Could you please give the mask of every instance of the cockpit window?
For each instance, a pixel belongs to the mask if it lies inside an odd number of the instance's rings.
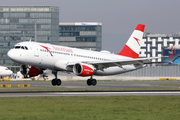
[[[27,50],[29,49],[25,46],[14,46],[13,49],[22,49]]]
[[[24,46],[21,46],[21,49],[24,49]]]
[[[22,47],[20,46],[15,46],[15,49],[20,49]]]

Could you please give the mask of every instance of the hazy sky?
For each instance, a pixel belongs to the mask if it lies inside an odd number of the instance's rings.
[[[141,23],[146,25],[145,32],[158,33],[164,33],[169,34],[173,32],[180,32],[180,17],[179,13],[180,9],[179,10],[180,0],[1,0],[0,3],[1,6],[59,6],[60,10],[60,22],[102,22],[102,48],[116,53],[120,51],[124,45],[126,41],[136,26],[137,24]]]

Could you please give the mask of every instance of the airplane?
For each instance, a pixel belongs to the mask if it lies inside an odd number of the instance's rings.
[[[7,54],[10,59],[15,62],[22,64],[21,69],[21,73],[26,77],[31,77],[36,76],[43,73],[43,70],[48,69],[52,70],[55,77],[51,82],[53,86],[61,86],[61,80],[57,78],[57,72],[62,71],[74,73],[78,76],[82,76],[83,77],[88,76],[91,78],[87,80],[87,85],[89,86],[93,85],[94,87],[97,83],[97,80],[92,78],[95,75],[99,76],[114,75],[119,74],[139,69],[144,67],[148,64],[153,64],[149,61],[152,59],[157,59],[160,57],[143,58],[139,58],[139,54],[141,41],[144,31],[146,25],[138,24],[125,45],[121,52],[117,54],[113,54],[102,51],[101,52],[81,49],[50,44],[48,43],[43,43],[27,41],[21,42],[16,44],[13,48],[9,50]]]
[[[0,76],[7,76],[12,74],[13,72],[6,67],[2,66],[0,66]]]

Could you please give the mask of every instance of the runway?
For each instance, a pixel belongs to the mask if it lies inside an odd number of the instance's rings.
[[[89,97],[94,96],[98,97],[96,96],[180,96],[180,91],[152,91],[148,92],[148,91],[130,92],[121,92],[123,91],[115,92],[111,91],[107,92],[108,91],[104,92],[104,91],[97,92],[91,91],[93,92],[84,92],[80,91],[82,92],[0,92],[0,97],[53,97],[66,96],[70,97],[75,96],[84,96]]]
[[[62,85],[60,86],[55,86],[55,87],[50,84],[50,82],[36,81],[31,81],[23,82],[25,81],[19,82],[10,81],[8,82],[0,82],[0,84],[11,84],[12,86],[16,86],[19,84],[30,84],[31,86],[32,87],[22,88],[15,87],[7,88],[0,88],[0,97],[44,97],[69,96],[180,96],[180,88],[179,90],[180,85],[180,81],[111,81],[113,82],[108,81],[104,81],[98,82],[99,83],[95,86],[88,86],[86,85],[86,81],[63,81]],[[139,90],[137,89],[167,89],[165,90]],[[41,89],[45,89],[45,91],[40,91]],[[168,89],[177,89],[175,90],[166,90]],[[11,90],[10,92],[6,92],[7,90]],[[12,90],[20,90],[17,92]],[[50,89],[49,91],[47,90]]]
[[[29,88],[19,88],[15,87],[9,88],[0,88],[0,90],[3,89],[40,89],[44,88],[49,89],[85,89],[83,90],[90,89],[97,89],[101,90],[108,89],[153,89],[151,88],[157,89],[161,88],[162,89],[178,89],[180,86],[180,81],[98,81],[98,82],[96,86],[87,86],[86,81],[62,81],[62,85],[60,86],[52,86],[50,81],[45,82],[45,81],[9,81],[0,81],[0,84],[11,84],[11,86],[17,86],[20,84],[29,84],[32,86]]]

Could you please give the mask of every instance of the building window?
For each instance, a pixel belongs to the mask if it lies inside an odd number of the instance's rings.
[[[71,31],[69,30],[73,31],[75,30],[78,31],[96,31],[97,29],[97,27],[95,26],[60,26],[59,29],[63,31],[69,31],[67,30]]]
[[[10,19],[0,19],[0,24],[5,24],[10,23]]]
[[[79,32],[60,32],[59,35],[62,36],[79,36]]]
[[[79,42],[96,42],[96,39],[98,38],[94,37],[76,37],[76,41]]]
[[[51,18],[51,13],[30,13],[30,17],[33,18]]]

